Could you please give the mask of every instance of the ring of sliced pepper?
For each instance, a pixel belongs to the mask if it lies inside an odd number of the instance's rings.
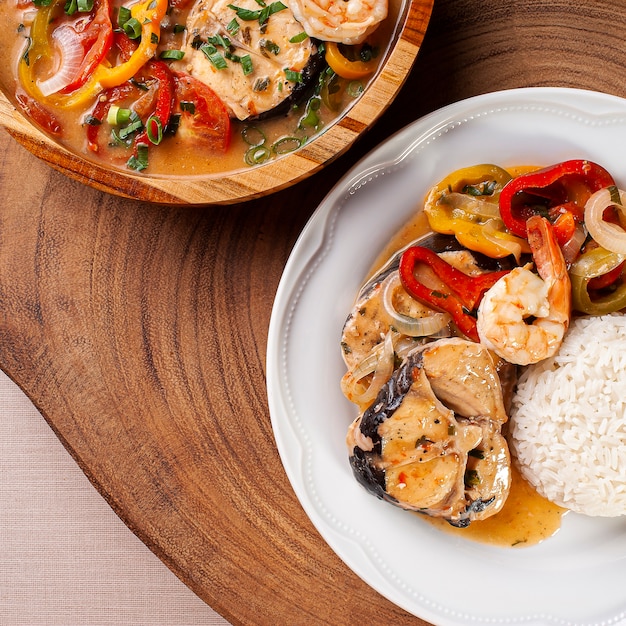
[[[469,276],[448,263],[432,250],[421,246],[413,246],[404,251],[400,259],[399,272],[401,281],[406,291],[414,298],[437,310],[449,313],[458,329],[466,336],[474,341],[479,341],[476,325],[476,317],[472,314],[478,306],[485,292],[490,288],[503,276],[507,274],[509,270],[492,272],[473,276]],[[429,266],[446,287],[447,291],[429,288],[417,279],[413,273],[418,262]]]
[[[601,166],[591,161],[580,159],[575,159],[562,162],[515,177],[504,186],[500,194],[499,203],[500,214],[508,231],[520,237],[526,237],[526,220],[534,214],[544,214],[558,206],[568,210],[568,206],[572,207],[570,203],[582,208],[591,194],[598,190],[615,184],[612,175]]]
[[[468,193],[467,189],[476,190],[470,194],[474,197],[487,196],[496,206],[501,191],[511,179],[511,175],[505,169],[493,164],[480,164],[459,169],[447,176],[431,189],[425,201],[424,209],[432,230],[441,234],[454,235],[459,243],[470,250],[482,253],[492,258],[502,258],[511,254],[511,244],[519,245],[519,250],[524,253],[529,253],[530,249],[526,240],[508,232],[502,219],[493,217],[486,220],[478,220],[472,215],[448,205],[445,200],[446,193]],[[486,230],[486,221],[492,226],[491,233]],[[481,191],[481,188],[489,189],[489,192]]]

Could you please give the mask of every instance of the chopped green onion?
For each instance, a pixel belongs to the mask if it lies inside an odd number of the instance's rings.
[[[249,145],[253,147],[257,147],[263,145],[266,141],[266,136],[258,127],[254,126],[246,126],[242,129],[241,133],[243,140]]]
[[[208,37],[206,42],[215,46],[219,46],[228,49],[231,47],[231,43],[229,39],[222,36],[218,34],[218,35]]]
[[[286,136],[277,140],[272,146],[273,151],[277,154],[286,154],[294,151],[298,149],[303,143],[303,141],[296,137],[292,136]]]
[[[259,93],[267,90],[270,85],[270,78],[266,76],[264,77],[260,77],[254,82],[253,89],[254,92]],[[282,91],[280,84],[279,86],[279,91]]]
[[[152,144],[156,145],[160,144],[163,138],[163,126],[162,122],[159,117],[155,115],[151,115],[148,119],[146,123],[146,131],[148,138]]]
[[[289,39],[290,44],[291,43],[299,43],[307,39],[308,37],[307,33],[303,30],[302,32],[296,35]]]
[[[89,13],[93,8],[93,0],[66,0],[64,10],[67,15],[73,15],[77,11],[80,13]],[[50,1],[45,3],[34,3],[38,6],[50,6]]]
[[[249,149],[246,153],[244,157],[245,163],[251,166],[260,164],[264,162],[270,158],[271,154],[270,149],[264,145],[256,146]]]
[[[298,126],[300,128],[309,127],[317,129],[321,126],[321,120],[318,111],[321,104],[321,98],[318,96],[314,96],[307,102],[304,115],[300,118]]]
[[[124,124],[130,120],[132,111],[126,108],[121,108],[116,105],[111,105],[107,114],[107,123],[114,126]]]
[[[259,40],[259,47],[263,55],[267,57],[270,53],[276,55],[280,54],[280,48],[275,42],[263,38]]]
[[[123,140],[127,139],[130,135],[137,131],[141,130],[143,128],[143,124],[141,120],[133,110],[130,117],[131,123],[127,126],[119,130],[119,136],[122,141]]]
[[[138,171],[145,170],[148,166],[148,145],[142,143],[137,145],[137,156],[131,156],[126,165],[131,169]]]
[[[239,22],[234,17],[229,23],[226,28],[229,33],[234,36],[239,32],[240,28]]]
[[[185,56],[185,52],[182,50],[178,50],[173,49],[169,50],[163,50],[160,54],[160,58],[166,60],[181,60]]]
[[[284,71],[286,79],[291,82],[298,83],[303,83],[301,72],[295,71],[285,67]]]
[[[203,45],[199,48],[205,55],[217,70],[227,69],[227,64],[224,58],[217,50],[214,45],[208,43]]]
[[[159,41],[159,38],[157,34],[153,32],[151,34],[151,43],[155,45],[158,45]]]
[[[352,97],[357,98],[363,93],[364,89],[363,84],[357,80],[353,80],[347,85],[346,90],[348,94]]]
[[[260,9],[255,11],[229,4],[228,7],[236,12],[237,17],[245,21],[251,21],[258,20],[261,13]]]
[[[274,13],[287,9],[287,8],[281,1],[276,1],[260,10],[254,11],[230,4],[226,6],[236,12],[236,16],[245,21],[251,21],[258,20],[262,26],[269,18]]]
[[[109,144],[110,147],[114,147],[123,146],[128,147],[131,143],[131,139],[122,140],[118,133],[115,129],[111,129],[111,136],[112,140]]]
[[[123,29],[125,23],[129,21],[132,17],[130,9],[121,5],[118,12],[118,23],[119,27]]]
[[[138,39],[141,35],[142,27],[139,21],[136,18],[132,17],[122,24],[122,28],[126,34],[130,39]]]
[[[240,60],[244,75],[250,75],[253,71],[253,65],[251,57],[248,53],[247,55],[242,56]]]
[[[184,32],[186,29],[186,25],[182,24],[175,24],[173,27],[173,31],[175,34],[179,34]]]

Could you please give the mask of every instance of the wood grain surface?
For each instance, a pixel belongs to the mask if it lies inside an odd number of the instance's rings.
[[[115,197],[82,185],[52,170],[3,133],[0,137],[0,181],[3,193],[0,223],[0,365],[28,394],[98,490],[133,531],[199,596],[234,624],[274,625],[279,624],[424,624],[372,591],[335,556],[311,525],[288,483],[274,444],[266,398],[264,368],[268,326],[274,294],[290,250],[308,218],[337,180],[369,149],[417,117],[458,99],[506,88],[549,85],[592,89],[626,97],[626,47],[623,43],[626,3],[601,1],[579,5],[557,1],[437,0],[419,59],[398,98],[375,127],[346,154],[319,174],[275,195],[233,206],[196,208],[155,205]],[[464,582],[456,572],[449,588]]]

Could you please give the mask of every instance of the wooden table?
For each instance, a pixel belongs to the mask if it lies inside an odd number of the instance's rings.
[[[379,596],[344,565],[317,534],[299,504],[284,473],[273,439],[265,390],[265,357],[268,325],[275,291],[293,243],[320,201],[353,163],[386,137],[422,115],[457,100],[500,89],[529,86],[583,87],[626,97],[626,47],[623,42],[626,4],[615,0],[578,5],[557,0],[482,0],[437,0],[420,57],[400,96],[380,121],[351,151],[315,177],[270,197],[231,207],[173,208],[121,200],[71,181],[34,158],[4,133],[0,135],[0,183],[4,192],[0,219],[0,365],[30,396],[96,487],[131,529],[197,594],[234,624],[424,624]]]

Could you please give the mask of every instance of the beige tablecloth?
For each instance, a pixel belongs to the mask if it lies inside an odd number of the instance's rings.
[[[91,485],[38,412],[17,386],[0,371],[0,623],[4,626],[93,626],[160,626],[228,625],[226,621],[202,601],[170,572],[148,548],[132,534]]]

